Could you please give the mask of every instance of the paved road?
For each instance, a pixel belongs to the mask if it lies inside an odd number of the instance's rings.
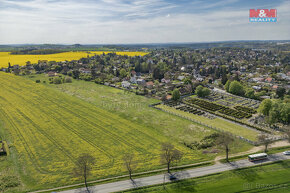
[[[215,173],[231,170],[239,168],[248,167],[260,164],[274,162],[274,161],[290,159],[290,156],[286,156],[281,153],[277,153],[279,154],[274,154],[269,156],[267,160],[252,162],[247,161],[249,160],[240,160],[235,162],[223,164],[219,163],[214,165],[181,171],[173,174],[178,179],[184,179],[202,176]],[[113,192],[122,191],[134,188],[152,185],[161,184],[165,182],[171,182],[168,175],[161,174],[158,175],[146,177],[135,179],[133,183],[131,180],[127,180],[98,185],[90,187],[91,192],[100,193],[106,193]],[[64,191],[60,193],[84,193],[86,192],[84,188],[76,189]]]

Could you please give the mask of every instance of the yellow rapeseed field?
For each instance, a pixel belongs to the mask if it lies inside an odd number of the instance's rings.
[[[139,162],[139,169],[144,170],[156,169],[160,164],[159,159],[161,142],[169,140],[158,128],[145,127],[116,115],[82,100],[53,89],[18,76],[2,72],[0,72],[0,122],[9,137],[7,140],[14,152],[17,152],[16,161],[20,167],[22,175],[30,184],[26,184],[31,188],[36,189],[57,186],[74,183],[76,179],[72,177],[72,171],[78,156],[83,153],[91,153],[97,160],[92,172],[91,179],[102,178],[126,173],[122,160],[123,153],[128,151],[136,153],[136,158]],[[185,153],[184,160],[192,160],[194,153],[181,144],[174,142],[181,151]]]
[[[88,55],[92,56],[96,54],[99,55],[105,53],[105,54],[109,53],[113,53],[112,52],[94,51],[90,51],[92,52],[67,52],[54,54],[44,55],[11,55],[10,52],[0,52],[0,68],[3,67],[7,67],[9,62],[10,62],[11,65],[15,65],[17,64],[21,66],[25,65],[28,60],[32,63],[36,63],[40,60],[57,61],[57,62],[62,61],[78,60],[79,59],[83,57],[87,57]],[[145,52],[114,52],[119,55],[138,56],[143,56],[147,54],[149,54]]]

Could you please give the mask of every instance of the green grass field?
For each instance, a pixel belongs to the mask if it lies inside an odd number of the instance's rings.
[[[148,192],[153,193],[190,193],[194,192],[203,193],[215,193],[219,192],[224,193],[243,192],[243,193],[266,192],[273,192],[286,193],[290,192],[290,160],[286,161],[283,161],[267,165],[230,171],[212,175],[180,181],[175,183],[167,184],[165,186],[161,185],[151,187],[132,191],[126,191],[133,193],[144,193]]]
[[[179,110],[175,109],[175,108],[160,104],[162,105],[160,105],[155,106],[157,107],[164,110],[171,112],[178,115],[196,120],[210,126],[218,128],[227,132],[233,133],[234,134],[238,136],[241,136],[245,138],[249,139],[256,142],[258,134],[260,133],[252,129],[246,128],[242,126],[229,121],[227,121],[221,118],[210,119],[206,117],[197,115]]]
[[[31,190],[56,187],[80,182],[80,180],[72,177],[72,170],[77,156],[84,152],[88,152],[96,158],[97,163],[94,167],[90,179],[97,179],[121,175],[126,172],[122,162],[122,156],[124,152],[131,151],[135,153],[139,162],[138,172],[160,168],[163,168],[159,160],[161,142],[170,141],[185,154],[180,164],[194,163],[212,159],[217,155],[223,154],[222,150],[219,154],[205,154],[200,150],[192,150],[185,147],[181,142],[186,138],[200,140],[214,131],[178,117],[148,107],[154,100],[132,94],[127,94],[120,90],[83,81],[75,81],[71,84],[54,85],[46,84],[38,84],[26,78],[0,72],[0,112],[1,134],[10,146],[10,156],[1,158],[0,169],[0,174],[10,174],[17,177],[21,183],[18,187],[7,190],[9,192],[25,192]],[[252,146],[240,141],[236,141],[232,148],[232,153],[247,150]]]

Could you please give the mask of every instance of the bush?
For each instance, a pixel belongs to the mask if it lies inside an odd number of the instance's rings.
[[[6,192],[4,191],[10,188],[16,187],[20,185],[19,179],[15,176],[9,175],[0,175],[0,190],[4,192]]]
[[[56,84],[61,84],[62,82],[62,81],[59,77],[55,77],[54,79],[53,77],[53,83]]]
[[[40,80],[36,80],[36,83],[40,83]]]
[[[72,83],[72,78],[70,77],[65,77],[64,82],[67,83]]]

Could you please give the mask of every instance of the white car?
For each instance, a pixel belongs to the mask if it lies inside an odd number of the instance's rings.
[[[290,155],[290,151],[286,151],[282,153],[285,155]]]

